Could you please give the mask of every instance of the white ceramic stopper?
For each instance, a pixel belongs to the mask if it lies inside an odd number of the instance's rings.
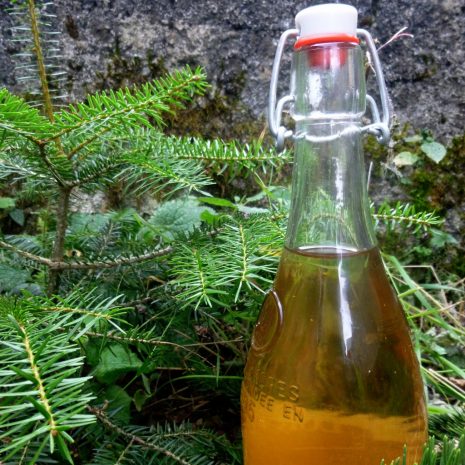
[[[296,16],[295,20],[297,29],[300,31],[299,38],[326,36],[336,34],[344,34],[356,36],[357,22],[357,9],[352,6],[344,4],[336,4],[325,4],[313,6],[300,11]]]

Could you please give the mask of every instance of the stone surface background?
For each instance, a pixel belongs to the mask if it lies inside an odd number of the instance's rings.
[[[265,113],[273,55],[280,33],[293,25],[293,17],[300,9],[324,1],[217,0],[54,0],[57,17],[55,28],[62,32],[63,66],[68,73],[66,89],[72,99],[81,98],[87,91],[127,83],[157,74],[161,68],[170,70],[186,63],[205,67],[210,81],[221,95],[239,100],[253,118]],[[404,25],[416,37],[398,42],[384,49],[381,56],[396,114],[400,121],[409,121],[416,129],[428,128],[443,141],[464,132],[465,98],[465,0],[356,0],[350,2],[360,10],[359,25],[370,30],[382,44]],[[5,9],[9,1],[0,0],[1,13],[0,26],[0,83],[19,90],[11,55],[17,51],[16,44],[9,41],[11,20]],[[284,75],[281,83],[288,84]]]
[[[205,67],[212,87],[208,99],[199,104],[203,110],[194,122],[183,117],[174,123],[182,133],[201,133],[216,137],[257,135],[265,126],[264,122],[272,64],[278,39],[283,31],[294,26],[293,19],[296,13],[305,7],[326,2],[317,0],[54,0],[56,16],[54,28],[59,31],[63,58],[60,63],[67,76],[63,86],[71,101],[81,99],[88,92],[141,82],[186,64]],[[439,166],[429,162],[420,171],[416,168],[405,173],[409,177],[416,178],[421,194],[406,190],[404,179],[385,166],[386,153],[377,156],[369,151],[376,163],[370,194],[375,201],[423,198],[428,208],[435,208],[446,220],[445,228],[462,244],[452,253],[443,254],[447,260],[459,263],[451,268],[465,270],[462,258],[465,247],[465,0],[346,0],[359,9],[359,26],[368,29],[381,45],[405,25],[415,38],[398,41],[383,49],[381,56],[396,118],[401,123],[409,123],[413,131],[429,129],[436,139],[448,145],[457,135],[462,140]],[[13,55],[20,50],[11,33],[13,18],[5,12],[10,0],[0,0],[0,84],[22,94],[24,89],[15,72]],[[289,65],[288,59],[281,80],[281,94],[287,90]]]

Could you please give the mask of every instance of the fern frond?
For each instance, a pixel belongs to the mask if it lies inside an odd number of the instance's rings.
[[[53,138],[60,137],[75,132],[79,134],[87,133],[89,141],[93,140],[93,133],[109,130],[117,125],[128,128],[143,125],[150,126],[154,124],[163,126],[162,114],[172,112],[174,108],[182,108],[184,103],[190,101],[194,95],[201,95],[207,87],[203,71],[199,68],[193,71],[188,66],[182,70],[137,88],[97,93],[88,97],[87,103],[81,103],[69,106],[67,110],[56,113],[55,126],[57,131]]]
[[[56,446],[65,459],[72,463],[68,445],[73,440],[67,431],[94,422],[94,416],[83,413],[85,407],[93,397],[83,392],[84,385],[89,378],[77,376],[84,362],[79,347],[69,340],[69,336],[61,331],[64,321],[59,313],[34,315],[21,300],[15,301],[4,298],[0,299],[0,425],[0,451],[6,461],[20,454],[25,447],[29,447],[31,439],[39,441],[39,446],[35,452],[36,457],[47,448],[53,453]]]
[[[391,230],[398,226],[402,226],[412,228],[414,233],[415,233],[421,230],[427,230],[432,227],[440,225],[444,223],[443,219],[439,217],[433,212],[417,211],[415,206],[410,204],[403,204],[399,202],[392,208],[388,203],[384,203],[379,207],[377,211],[373,211],[373,215],[376,221],[376,225],[383,223]]]

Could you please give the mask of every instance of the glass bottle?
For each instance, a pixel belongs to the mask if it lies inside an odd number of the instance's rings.
[[[241,395],[242,425],[245,465],[378,465],[383,457],[387,463],[403,454],[404,444],[408,447],[408,465],[418,462],[428,433],[423,385],[404,313],[387,277],[374,235],[366,187],[362,148],[362,135],[367,129],[361,124],[366,104],[363,54],[356,33],[356,9],[339,4],[307,8],[296,17],[297,26],[291,77],[291,115],[295,122],[291,209],[284,248],[273,287],[265,300],[254,331],[245,371]],[[279,121],[270,123],[275,132],[279,131]],[[381,123],[367,128],[383,129]],[[289,136],[290,131],[282,130],[281,135]],[[320,27],[316,34],[312,27]]]

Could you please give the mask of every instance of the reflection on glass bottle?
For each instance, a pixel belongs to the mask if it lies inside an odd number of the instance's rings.
[[[407,323],[399,302],[388,281],[372,229],[361,146],[362,134],[361,117],[365,110],[365,89],[362,53],[355,39],[341,41],[339,36],[337,41],[296,45],[293,62],[292,89],[294,104],[291,113],[295,121],[295,157],[292,186],[292,201],[285,246],[272,290],[266,298],[254,332],[245,372],[241,399],[245,465],[376,465],[384,458],[387,463],[402,455],[405,443],[408,448],[408,465],[419,460],[427,432],[426,412],[422,382]]]

